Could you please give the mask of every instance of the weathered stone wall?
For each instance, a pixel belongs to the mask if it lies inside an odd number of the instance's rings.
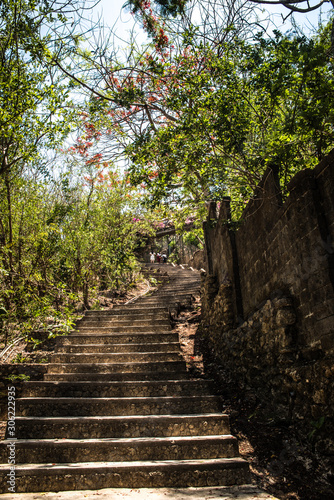
[[[271,169],[267,172],[254,197],[245,208],[239,228],[234,232],[230,219],[227,199],[222,202],[219,215],[216,215],[215,204],[211,204],[208,221],[205,225],[208,264],[207,265],[208,274],[216,276],[219,283],[232,282],[233,294],[233,306],[235,319],[245,318],[256,310],[261,303],[277,291],[282,291],[293,298],[297,316],[298,334],[298,343],[306,347],[319,348],[326,352],[334,350],[334,249],[332,243],[334,236],[334,151],[314,170],[307,169],[298,173],[289,185],[290,195],[282,205],[275,175]]]
[[[198,270],[205,269],[205,254],[203,250],[197,250],[193,255],[189,261],[186,263],[190,266]]]
[[[299,342],[306,346],[323,345],[323,349],[333,348],[334,333],[333,286],[330,269],[333,264],[333,248],[331,244],[327,216],[322,203],[327,197],[318,182],[316,172],[306,170],[297,175],[289,185],[291,192],[284,205],[280,206],[277,197],[268,195],[265,183],[263,193],[265,202],[260,207],[261,199],[250,203],[244,216],[244,222],[236,234],[239,268],[242,293],[242,300],[245,316],[251,312],[276,289],[285,290],[294,298],[299,328]],[[269,185],[274,183],[274,177],[269,173],[266,180]],[[334,178],[333,167],[327,170]]]
[[[283,204],[277,178],[273,170],[267,171],[253,198],[246,207],[237,230],[231,221],[228,198],[223,200],[218,214],[216,204],[210,204],[208,219],[204,226],[207,257],[207,274],[202,285],[203,319],[202,329],[218,363],[228,369],[241,386],[253,389],[268,408],[273,406],[283,419],[313,421],[325,417],[326,427],[332,429],[334,409],[334,249],[332,244],[334,236],[334,151],[313,170],[307,169],[298,173],[289,184],[289,195]]]

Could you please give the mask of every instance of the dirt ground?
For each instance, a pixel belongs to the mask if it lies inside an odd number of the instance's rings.
[[[235,387],[227,386],[217,383],[214,388],[218,394],[222,395],[224,410],[230,417],[231,433],[238,438],[240,455],[249,462],[252,475],[253,484],[282,500],[334,500],[334,471],[328,471],[317,459],[312,451],[312,446],[301,442],[293,427],[282,427],[267,420],[255,398],[246,397]],[[224,380],[228,379],[227,374],[217,372],[217,367],[209,363],[203,364],[203,355],[198,353],[198,345],[196,333],[200,320],[200,304],[198,299],[192,310],[183,311],[175,323],[175,327],[179,334],[182,350],[187,362],[188,368],[195,375]]]
[[[228,487],[179,488],[144,488],[138,489],[110,488],[101,490],[54,492],[7,494],[2,495],[3,500],[79,500],[83,499],[92,500],[170,500],[279,500],[251,485],[246,486]]]

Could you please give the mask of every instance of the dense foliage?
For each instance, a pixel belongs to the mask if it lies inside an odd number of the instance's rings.
[[[279,174],[283,193],[291,176],[300,169],[313,166],[332,149],[334,76],[329,23],[312,36],[296,33],[267,35],[265,23],[257,18],[254,3],[237,0],[204,0],[187,2],[136,0],[127,3],[148,34],[149,42],[141,48],[132,38],[125,56],[118,56],[111,38],[95,37],[100,43],[95,47],[89,30],[77,29],[85,8],[82,0],[2,0],[0,7],[0,319],[5,335],[20,331],[28,332],[55,322],[66,328],[71,322],[73,309],[81,302],[84,308],[93,306],[98,290],[131,286],[136,268],[136,251],[159,224],[156,213],[148,212],[154,207],[163,206],[159,214],[175,224],[180,232],[190,219],[193,229],[185,239],[202,245],[201,225],[208,201],[231,195],[235,217],[239,216],[266,168],[275,166]],[[56,162],[51,160],[56,151],[60,155]]]
[[[80,5],[77,1],[53,2],[33,0],[5,0],[0,7],[0,56],[1,60],[0,83],[0,322],[3,340],[21,333],[27,334],[37,328],[58,327],[62,332],[70,327],[75,309],[92,307],[97,290],[109,288],[121,291],[135,281],[133,274],[137,267],[135,253],[145,236],[152,233],[152,226],[143,220],[137,209],[136,194],[117,173],[107,171],[103,175],[98,161],[87,164],[82,160],[74,176],[72,163],[61,156],[62,167],[51,161],[56,150],[76,125],[77,116],[71,93],[73,86],[59,71],[53,59],[65,43],[68,50],[77,46],[76,33],[64,34],[66,24],[72,26],[75,10]]]
[[[61,325],[63,329],[70,325],[73,310],[81,302],[84,309],[92,306],[99,290],[116,290],[120,292],[133,283],[137,267],[135,252],[153,229],[136,212],[135,194],[130,200],[130,191],[127,184],[112,173],[105,175],[97,173],[94,179],[86,175],[85,181],[70,185],[67,174],[57,183],[50,184],[36,179],[18,179],[12,187],[12,208],[11,213],[12,245],[2,245],[2,256],[0,296],[1,302],[8,313],[6,317],[7,334],[11,334],[18,326],[15,322],[20,321],[20,330],[27,334],[35,328],[47,328],[49,323]],[[8,219],[8,209],[6,198],[1,198],[0,209],[2,216],[2,238]],[[9,251],[11,255],[10,266],[8,256]]]

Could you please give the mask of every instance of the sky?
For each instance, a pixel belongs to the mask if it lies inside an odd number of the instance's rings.
[[[122,9],[127,0],[100,0],[99,4],[95,8],[95,15],[97,16],[101,15],[104,21],[104,24],[110,27],[114,27],[114,30],[119,37],[124,40],[128,40],[129,33],[133,28],[135,24],[133,14],[132,16],[128,9]],[[140,26],[136,29],[138,41],[141,42],[145,42],[145,36],[142,29],[141,31]]]

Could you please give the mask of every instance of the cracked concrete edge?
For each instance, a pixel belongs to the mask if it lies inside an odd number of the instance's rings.
[[[57,492],[19,493],[11,493],[0,495],[5,500],[70,500],[89,499],[98,500],[119,500],[123,499],[136,500],[212,500],[218,499],[221,500],[280,500],[250,484],[245,486],[223,487],[179,488],[143,488],[137,489],[115,488],[110,488],[98,490],[65,491]]]

